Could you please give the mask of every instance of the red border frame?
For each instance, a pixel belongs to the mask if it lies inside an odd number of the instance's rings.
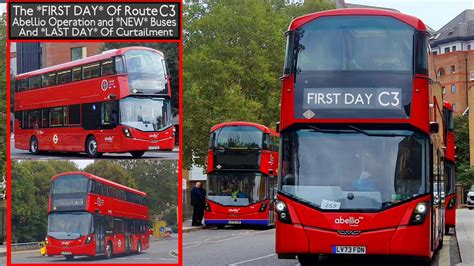
[[[179,143],[178,174],[177,178],[178,190],[177,214],[178,224],[178,264],[136,263],[119,264],[122,265],[136,265],[140,266],[159,265],[182,265],[183,261],[182,248],[182,166],[182,131],[183,120],[182,90],[183,86],[182,82],[183,52],[183,34],[182,30],[183,26],[183,1],[179,0],[122,0],[109,0],[108,2],[176,2],[180,3],[180,28],[181,32],[179,40],[155,40],[133,39],[122,40],[108,39],[86,40],[50,40],[46,39],[36,40],[32,39],[24,40],[14,40],[15,43],[20,42],[72,42],[76,41],[85,42],[142,42],[146,43],[151,42],[159,42],[178,43],[178,54],[179,70],[178,72],[179,86],[178,90],[179,94],[178,98],[179,114]],[[10,107],[11,103],[10,82],[10,42],[8,29],[8,25],[6,24],[6,70],[6,117],[6,132],[5,136],[6,142],[6,168],[7,200],[6,204],[7,212],[7,244],[6,265],[16,265],[20,266],[35,265],[47,265],[43,263],[12,264],[11,259],[11,174],[10,131]],[[26,0],[6,0],[6,23],[8,23],[9,19],[8,8],[10,3],[21,2],[30,2],[35,3],[38,1]],[[106,0],[72,0],[71,3],[78,2],[78,3],[87,2],[107,2]],[[42,0],[42,2],[64,2],[64,0]],[[69,266],[73,263],[58,263],[57,265]],[[111,264],[110,265],[116,264],[112,262],[103,265]]]

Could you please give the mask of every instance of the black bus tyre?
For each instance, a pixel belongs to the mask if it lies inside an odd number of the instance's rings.
[[[143,156],[145,152],[146,151],[133,151],[129,153],[131,154],[133,158],[139,158]]]
[[[66,260],[69,260],[70,261],[74,259],[74,255],[65,255]]]
[[[107,244],[105,251],[105,254],[106,258],[111,258],[113,253],[113,250],[112,243],[109,241]]]
[[[297,256],[299,263],[303,266],[309,265],[313,265],[317,264],[319,259],[319,255],[317,254],[312,254],[310,255],[299,255]]]
[[[39,146],[38,141],[36,137],[37,136],[32,136],[30,140],[30,146],[29,150],[31,154],[35,154],[35,155],[39,154]]]
[[[142,253],[142,245],[140,239],[137,244],[137,252],[138,254]]]
[[[102,154],[98,152],[98,144],[96,138],[93,136],[89,136],[87,139],[85,149],[87,155],[91,158],[97,158],[101,156]]]

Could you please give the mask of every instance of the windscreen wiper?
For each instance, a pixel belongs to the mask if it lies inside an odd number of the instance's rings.
[[[355,126],[349,125],[347,125],[348,128],[353,129],[353,130],[366,135],[368,136],[372,136],[389,137],[410,136],[410,134],[403,134],[385,133],[371,133],[365,130],[363,130]]]

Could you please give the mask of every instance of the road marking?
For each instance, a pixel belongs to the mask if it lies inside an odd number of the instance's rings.
[[[185,249],[197,247],[209,244],[219,243],[244,237],[249,236],[265,233],[268,233],[267,229],[266,231],[247,231],[242,233],[236,234],[232,234],[230,235],[231,237],[226,236],[222,237],[218,237],[214,238],[216,240],[204,241],[200,241],[188,243],[183,243],[183,249]],[[228,237],[229,238],[224,238],[224,237]]]
[[[230,266],[234,266],[247,263],[250,262],[251,262],[263,259],[274,256],[276,256],[276,254],[270,254],[268,255],[256,258],[243,261],[238,262],[231,264],[228,265]]]

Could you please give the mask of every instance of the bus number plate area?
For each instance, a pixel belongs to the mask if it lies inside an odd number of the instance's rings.
[[[158,150],[161,148],[158,146],[149,146],[149,148],[147,149],[152,150]]]
[[[64,251],[60,253],[63,255],[70,255],[73,253],[71,252]]]
[[[334,246],[333,249],[333,253],[336,254],[366,254],[366,247],[364,246]]]
[[[237,220],[230,220],[229,219],[228,224],[241,224],[241,221]]]

